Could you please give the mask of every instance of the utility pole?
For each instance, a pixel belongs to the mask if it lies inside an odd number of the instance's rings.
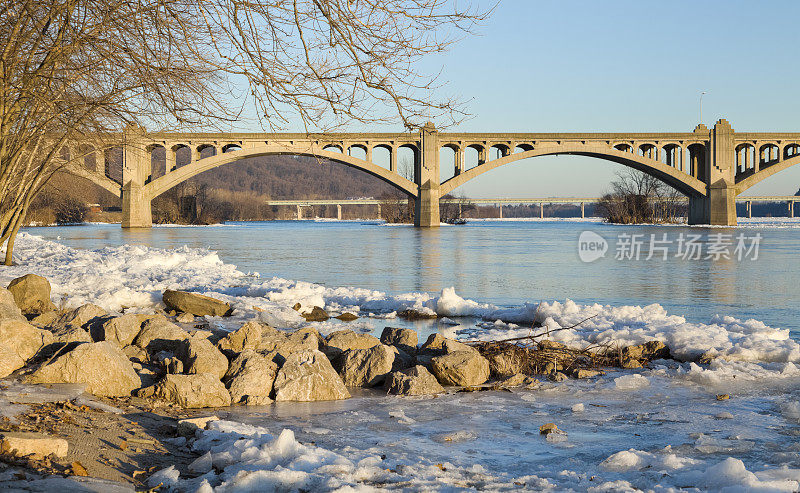
[[[702,107],[703,95],[707,94],[707,92],[706,91],[702,91],[700,94],[699,109],[700,116],[699,123],[701,123],[703,122],[702,111]]]

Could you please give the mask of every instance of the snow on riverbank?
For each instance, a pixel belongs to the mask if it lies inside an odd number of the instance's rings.
[[[173,468],[159,472],[150,482],[170,484],[178,491],[247,491],[276,490],[367,491],[377,487],[411,490],[484,490],[671,491],[686,487],[722,491],[793,491],[800,488],[800,450],[796,439],[800,432],[800,348],[784,329],[721,315],[704,324],[669,314],[660,305],[636,306],[579,305],[570,300],[505,308],[463,299],[451,287],[437,294],[411,293],[397,295],[357,288],[335,287],[242,273],[210,251],[185,247],[169,250],[130,245],[80,251],[28,234],[19,235],[15,259],[19,266],[0,270],[0,285],[31,271],[51,280],[54,301],[63,296],[70,307],[91,301],[110,310],[151,310],[158,307],[165,288],[187,289],[231,301],[236,310],[234,321],[259,316],[278,326],[291,327],[306,324],[291,307],[296,303],[391,318],[399,310],[410,309],[449,317],[444,333],[466,339],[504,339],[549,329],[554,340],[581,347],[604,343],[633,344],[655,339],[665,341],[679,359],[692,360],[705,353],[718,357],[710,365],[660,360],[647,369],[614,371],[597,379],[543,384],[539,390],[462,393],[432,398],[406,398],[370,394],[339,403],[283,404],[263,409],[241,408],[199,435],[190,447],[201,456],[192,468],[200,478],[180,477]],[[539,435],[538,426],[551,421],[567,432],[556,441]],[[314,324],[324,332],[342,326]],[[720,393],[732,394],[729,400],[715,400]],[[545,328],[530,329],[533,320]]]

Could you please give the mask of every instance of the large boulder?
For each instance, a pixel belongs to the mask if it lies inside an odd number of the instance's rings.
[[[60,355],[28,376],[28,383],[81,383],[86,385],[86,391],[99,396],[108,397],[128,396],[134,390],[140,387],[141,383],[131,363],[120,349],[107,342],[80,344],[70,351]]]
[[[51,287],[48,281],[43,277],[33,274],[28,274],[13,280],[8,284],[8,289],[12,294],[17,305],[21,310],[23,314],[31,316],[40,314],[57,309],[50,299],[51,291]]]
[[[418,340],[417,332],[411,329],[401,328],[385,327],[379,340],[384,344],[396,347],[411,355],[415,354],[417,350]]]
[[[189,333],[175,324],[174,324],[162,316],[157,316],[144,322],[139,332],[133,340],[133,344],[146,350],[152,354],[162,351],[177,351],[183,341],[190,337]]]
[[[370,348],[349,350],[342,354],[336,361],[337,367],[345,385],[349,387],[372,387],[382,384],[389,373],[399,368],[394,367],[397,354],[397,349],[381,344]]]
[[[81,306],[63,314],[58,318],[57,323],[59,325],[71,325],[75,327],[83,327],[88,329],[87,324],[100,323],[103,317],[107,316],[107,311],[96,305],[89,303]]]
[[[214,374],[194,374],[192,375],[167,375],[152,387],[145,388],[137,393],[142,397],[151,397],[180,405],[185,408],[225,407],[231,405],[231,397],[224,385]]]
[[[26,361],[30,359],[45,346],[54,342],[54,337],[49,331],[37,328],[27,322],[19,320],[5,320],[0,322],[0,346],[4,346],[14,351],[22,360]]]
[[[447,354],[459,351],[466,351],[479,352],[476,348],[452,339],[445,339],[442,347],[446,354]]]
[[[257,348],[258,351],[264,353],[275,353],[280,363],[286,359],[289,355],[300,351],[313,350],[318,350],[320,345],[320,338],[316,332],[299,331],[289,334],[276,330],[275,332],[262,337]]]
[[[170,309],[191,314],[197,316],[229,316],[232,311],[231,306],[227,303],[217,299],[199,294],[182,291],[170,290],[166,290],[161,297],[165,305]]]
[[[152,315],[138,314],[126,314],[124,315],[111,318],[92,328],[91,336],[96,342],[103,341],[107,341],[118,346],[123,347],[131,344],[140,331],[144,322],[152,318]]]
[[[305,401],[336,400],[349,398],[350,394],[339,376],[333,368],[330,362],[324,354],[317,350],[305,350],[289,355],[277,375],[274,386],[276,401]]]
[[[217,343],[218,348],[223,352],[236,354],[240,353],[246,349],[256,350],[262,337],[265,332],[271,334],[278,331],[267,324],[255,321],[248,321],[238,329],[228,334]]]
[[[58,325],[50,329],[54,337],[54,342],[62,343],[83,342],[93,342],[89,332],[80,327],[76,327],[71,325],[62,326]]]
[[[386,390],[391,394],[404,395],[428,395],[442,393],[446,391],[431,373],[423,366],[418,365],[405,370],[393,372],[387,379],[385,385]]]
[[[26,319],[17,305],[14,298],[13,294],[5,288],[0,288],[0,321],[7,320],[16,320],[25,321]]]
[[[420,346],[419,351],[424,353],[424,352],[436,354],[444,354],[445,350],[444,345],[447,340],[448,339],[438,333],[430,334],[425,343]]]
[[[15,350],[8,346],[0,344],[0,378],[4,378],[25,365],[25,361],[17,354]]]
[[[250,349],[245,349],[232,361],[223,381],[228,389],[234,404],[241,403],[249,405],[264,405],[271,402],[270,396],[278,369],[277,364],[266,357]]]
[[[457,351],[432,358],[431,363],[432,372],[442,385],[469,386],[479,385],[487,381],[490,375],[489,362],[476,351]]]
[[[182,362],[184,372],[188,374],[196,374],[209,373],[216,376],[219,380],[226,374],[229,364],[227,357],[214,346],[209,340],[199,337],[192,337],[182,341],[176,355]]]
[[[358,334],[351,330],[341,330],[330,333],[326,340],[322,350],[331,360],[339,356],[347,350],[362,349],[368,349],[377,345],[381,344],[380,339],[368,334]]]

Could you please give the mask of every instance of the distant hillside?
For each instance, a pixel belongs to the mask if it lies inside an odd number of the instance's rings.
[[[212,188],[238,192],[248,192],[274,199],[339,199],[369,197],[377,197],[393,191],[393,187],[367,173],[341,164],[318,160],[306,157],[284,156],[265,156],[246,159],[205,172],[192,179],[194,183]]]

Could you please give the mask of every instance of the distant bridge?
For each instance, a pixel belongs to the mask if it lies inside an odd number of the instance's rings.
[[[585,205],[600,202],[601,197],[552,197],[548,198],[504,198],[454,199],[440,199],[440,203],[454,203],[461,204],[465,202],[472,204],[485,205],[499,205],[499,217],[503,218],[503,205],[521,205],[538,204],[540,217],[544,219],[544,204],[571,204],[580,206],[581,218],[585,218]],[[377,217],[381,216],[381,205],[385,200],[370,198],[362,198],[360,199],[310,199],[288,200],[270,200],[265,203],[271,206],[283,206],[296,207],[296,220],[303,219],[303,208],[318,206],[337,206],[337,219],[342,220],[343,205],[372,205],[377,206]],[[794,204],[800,201],[800,196],[750,196],[746,197],[737,197],[734,201],[746,204],[746,212],[748,218],[752,217],[752,202],[785,202],[787,206],[787,216],[794,219]]]
[[[95,152],[93,169],[70,164],[69,170],[122,197],[123,227],[150,227],[152,199],[197,174],[250,157],[276,155],[301,155],[344,164],[372,174],[414,199],[415,207],[415,225],[422,227],[439,226],[439,200],[460,186],[488,171],[516,161],[540,156],[581,155],[618,163],[654,176],[689,197],[689,224],[736,225],[735,201],[738,195],[773,174],[800,163],[800,133],[736,133],[725,119],[720,119],[711,130],[700,123],[691,133],[440,133],[431,123],[413,133],[264,134],[260,133],[149,133],[138,127],[127,128],[118,140],[124,156],[121,181],[110,178],[103,152]],[[414,167],[411,180],[398,172],[398,151],[407,148],[413,153]],[[444,148],[454,154],[454,175],[440,182],[440,156]],[[160,147],[166,154],[166,172],[162,177],[153,174],[153,152]],[[465,152],[469,148],[478,154],[477,165],[464,170]],[[389,156],[388,168],[376,165],[372,155],[379,151]],[[188,163],[180,167],[176,165],[178,152],[189,153]],[[86,148],[91,142],[75,144]],[[364,158],[353,156],[356,149]]]

